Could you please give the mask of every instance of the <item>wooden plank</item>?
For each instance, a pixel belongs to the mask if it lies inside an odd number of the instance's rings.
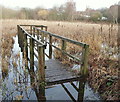
[[[46,27],[48,26],[40,25],[18,25],[21,26],[30,26],[41,27]]]
[[[70,92],[65,86],[64,84],[61,84],[64,89],[70,97],[71,98],[73,102],[76,102],[75,98],[74,98]]]
[[[66,57],[66,54],[63,52],[67,52],[66,51],[67,44],[65,40],[62,40],[62,44],[61,49],[63,53],[62,54],[62,59],[63,61]]]
[[[71,81],[71,85],[75,88],[78,93],[79,91],[79,90],[76,85],[72,82]]]
[[[74,75],[76,74],[72,72],[69,68],[70,67],[65,66],[58,61],[58,60],[51,59],[47,61],[46,60],[45,64],[47,67],[45,70],[45,76],[47,84],[58,84],[66,82],[71,82],[72,81],[79,80],[81,77],[78,75]],[[38,67],[37,64],[39,62],[35,62],[35,66]]]

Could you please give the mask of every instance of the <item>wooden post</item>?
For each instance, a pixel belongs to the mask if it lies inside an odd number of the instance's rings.
[[[78,102],[82,101],[80,102],[82,102],[84,97],[84,90],[86,81],[88,74],[88,59],[89,49],[89,45],[84,45],[82,57],[82,63],[80,71],[80,75],[82,75],[83,79],[81,80],[79,80],[79,87],[78,98]]]
[[[64,53],[64,50],[65,52],[66,48],[67,45],[65,40],[62,40],[62,47],[61,48]],[[65,60],[66,57],[67,56],[63,53],[62,54],[62,60]]]
[[[87,76],[88,74],[88,61],[89,49],[89,45],[87,45],[85,46],[84,57],[84,75]]]
[[[19,39],[21,39],[19,37],[19,32],[20,34],[19,29],[19,25],[17,25],[17,27],[18,33],[17,31],[18,35],[18,45],[20,41]]]
[[[34,39],[30,38],[30,69],[34,70]]]
[[[39,40],[39,30],[37,28],[37,40]]]
[[[85,84],[84,79],[80,80],[79,81],[79,86],[78,97],[77,102],[83,102],[84,96],[84,92]]]
[[[33,28],[33,35],[35,38],[35,28]]]
[[[21,38],[22,40],[21,35],[21,28],[19,28],[20,33],[19,31],[19,37],[20,45],[19,45],[21,49],[22,44],[21,46]]]
[[[45,81],[45,71],[44,66],[45,68],[45,64],[44,60],[45,62],[44,57],[44,49],[43,45],[40,46],[39,44],[38,49],[38,71],[40,75],[39,76],[39,80],[44,81]]]
[[[47,31],[47,27],[45,27],[45,31]]]
[[[23,42],[25,42],[21,40],[24,40],[22,28],[19,29],[21,29],[20,36],[21,49],[21,52],[23,52],[24,46]]]
[[[30,26],[30,33],[32,36],[32,26]]]
[[[45,61],[44,57],[45,59],[44,54],[44,46],[40,46],[39,44],[38,49],[38,78],[39,86],[40,98],[38,99],[43,100],[45,100]]]
[[[43,26],[42,25],[41,30],[43,30]]]
[[[66,41],[64,40],[62,40],[62,48],[61,46],[62,51],[65,51],[66,49]]]
[[[41,42],[45,43],[44,42],[44,34],[45,33],[41,32]]]
[[[49,57],[51,60],[52,56],[52,37],[53,36],[49,35]]]
[[[25,56],[23,56],[27,59],[25,60],[28,60],[28,49],[27,45],[28,47],[27,38],[27,34],[24,34],[24,51],[25,55],[24,53]]]

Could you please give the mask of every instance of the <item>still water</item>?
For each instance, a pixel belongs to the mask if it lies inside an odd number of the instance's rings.
[[[9,70],[7,75],[2,77],[3,78],[2,87],[2,99],[5,100],[14,100],[18,99],[23,100],[35,100],[39,99],[37,95],[39,92],[34,90],[38,88],[37,87],[34,82],[33,84],[31,81],[31,75],[29,71],[29,70],[26,69],[24,64],[24,60],[20,51],[20,49],[18,43],[18,36],[14,37],[15,42],[13,48],[12,57],[11,55]],[[60,84],[57,85],[49,86],[46,87],[45,92],[46,100],[71,100],[71,98],[69,96]],[[84,100],[99,100],[101,99],[98,93],[94,93],[94,92],[89,86],[87,82],[85,86]],[[70,85],[72,84],[67,83],[65,84],[64,84],[68,89],[74,97],[76,100],[78,95],[76,90]],[[78,88],[78,82],[74,82],[74,83]],[[36,72],[34,72],[34,76],[38,77],[37,76]],[[48,60],[47,58],[44,59]],[[45,51],[48,52],[48,50]]]

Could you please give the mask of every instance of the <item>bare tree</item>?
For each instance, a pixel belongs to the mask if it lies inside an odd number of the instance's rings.
[[[68,0],[70,1],[66,2],[65,7],[65,12],[68,17],[67,16],[67,20],[73,20],[74,18],[74,17],[76,10],[76,3],[72,1],[74,0]]]
[[[112,5],[109,10],[110,14],[112,15],[113,21],[114,23],[118,23],[117,19],[118,17],[118,5]]]

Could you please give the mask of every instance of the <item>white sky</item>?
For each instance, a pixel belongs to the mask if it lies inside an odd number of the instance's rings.
[[[41,7],[48,8],[52,8],[54,6],[58,6],[65,3],[67,0],[0,0],[0,4],[1,4],[7,7],[13,8],[24,7],[33,8],[41,6]],[[88,7],[96,9],[103,7],[109,7],[114,4],[116,3],[117,4],[120,0],[72,0],[76,2],[76,6],[77,10],[85,10],[87,6]]]

